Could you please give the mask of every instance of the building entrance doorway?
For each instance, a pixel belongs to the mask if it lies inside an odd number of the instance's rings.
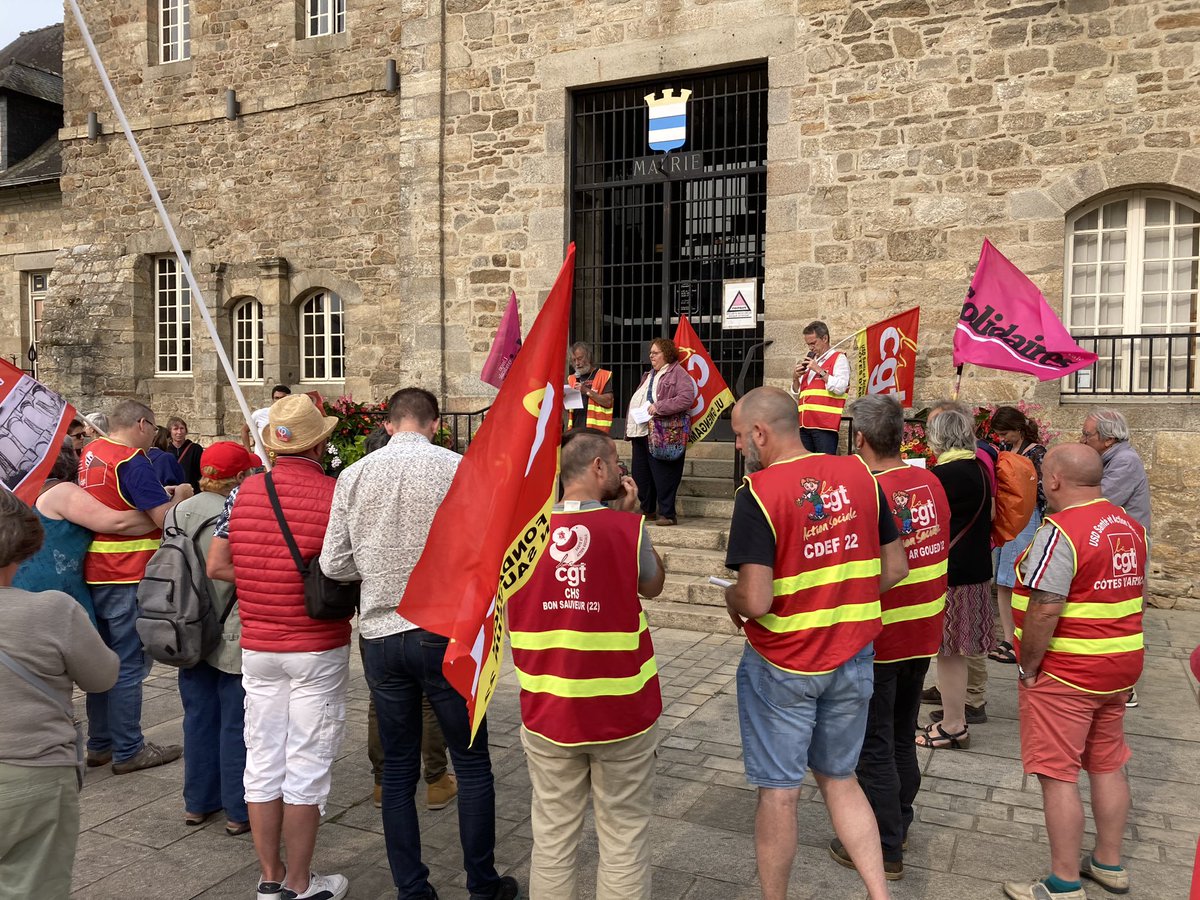
[[[766,203],[767,74],[765,65],[690,76],[666,76],[641,84],[579,92],[572,96],[571,197],[571,234],[577,246],[573,324],[573,336],[594,346],[599,365],[614,372],[616,418],[623,418],[628,399],[647,369],[647,342],[658,336],[673,337],[680,315],[686,314],[727,383],[733,388],[749,352],[763,340],[763,249]],[[724,317],[725,283],[752,284],[751,311],[743,307],[742,328],[726,328],[738,317]],[[646,94],[678,103],[682,91],[692,92],[684,104],[686,119],[681,125],[676,104],[669,121],[651,118]],[[762,352],[754,351],[744,384],[747,390],[763,383]],[[652,150],[649,141],[676,138],[684,128],[685,143],[664,153]]]

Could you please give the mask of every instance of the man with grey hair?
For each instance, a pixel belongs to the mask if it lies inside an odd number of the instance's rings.
[[[571,348],[572,374],[568,376],[567,382],[570,387],[578,389],[583,396],[584,404],[582,408],[568,411],[571,429],[594,428],[606,433],[611,430],[613,412],[614,394],[611,371],[595,367],[592,347],[585,342],[576,342]]]
[[[1150,489],[1144,465],[1139,455],[1129,442],[1130,433],[1126,419],[1118,410],[1099,408],[1091,411],[1083,423],[1081,441],[1101,455],[1103,467],[1102,495],[1114,504],[1124,507],[1127,512],[1149,531],[1151,523]]]

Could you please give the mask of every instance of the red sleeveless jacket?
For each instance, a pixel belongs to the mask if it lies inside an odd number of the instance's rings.
[[[242,649],[269,652],[318,652],[344,646],[350,641],[350,621],[317,621],[305,613],[303,583],[288,549],[266,491],[264,475],[252,476],[241,485],[231,516],[229,533],[242,627]],[[325,475],[317,462],[304,458],[279,456],[271,473],[284,515],[305,562],[319,555],[328,522],[335,480]]]

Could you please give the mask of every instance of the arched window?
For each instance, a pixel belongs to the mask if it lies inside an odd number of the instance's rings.
[[[1066,392],[1093,394],[1192,394],[1198,392],[1197,306],[1200,269],[1200,203],[1172,192],[1149,189],[1106,196],[1071,217],[1068,223],[1066,271],[1067,324],[1084,349],[1092,349],[1101,357],[1095,368],[1068,379]]]
[[[304,299],[300,308],[301,371],[303,381],[327,381],[344,379],[345,367],[344,344],[344,321],[342,303],[339,297],[331,291],[321,290]]]
[[[234,366],[239,381],[254,382],[262,380],[263,374],[264,341],[263,330],[263,308],[260,302],[251,297],[235,305],[232,313],[234,340]]]

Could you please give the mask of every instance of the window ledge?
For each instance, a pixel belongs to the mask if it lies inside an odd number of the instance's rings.
[[[151,82],[164,78],[184,76],[190,76],[193,72],[193,57],[182,60],[165,63],[156,63],[148,65],[144,72],[144,81]]]
[[[1200,403],[1200,392],[1192,394],[1173,394],[1169,395],[1149,394],[1060,394],[1059,399],[1060,404],[1066,406],[1136,406],[1148,404],[1156,406],[1179,405],[1188,406]]]
[[[301,38],[296,41],[296,55],[300,57],[314,56],[348,48],[350,44],[348,30],[339,33]]]

